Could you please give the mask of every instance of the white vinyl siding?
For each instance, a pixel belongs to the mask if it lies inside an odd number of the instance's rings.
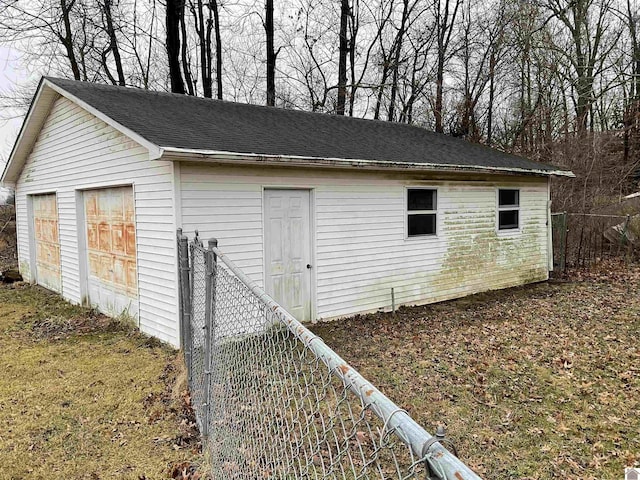
[[[398,304],[415,304],[444,300],[491,289],[503,288],[548,278],[547,215],[548,195],[546,178],[483,177],[482,181],[466,181],[463,173],[458,181],[438,181],[424,177],[340,171],[210,166],[185,162],[180,166],[182,226],[190,237],[197,228],[202,238],[217,237],[221,249],[255,281],[263,286],[262,188],[292,187],[312,189],[312,206],[314,213],[314,232],[315,318],[323,319],[390,307],[392,286]],[[437,235],[407,238],[405,234],[406,210],[406,188],[420,187],[437,188]],[[520,231],[511,236],[499,236],[496,231],[496,188],[520,188]]]
[[[83,303],[85,293],[80,265],[85,263],[85,258],[80,259],[78,234],[77,189],[105,186],[134,185],[138,265],[139,318],[141,331],[178,346],[178,313],[175,281],[176,269],[173,199],[173,166],[171,162],[149,161],[146,149],[67,99],[61,97],[55,102],[16,184],[16,206],[18,225],[18,249],[20,268],[26,279],[30,279],[30,260],[26,199],[28,194],[55,190],[58,200],[62,274],[62,296],[74,303]]]

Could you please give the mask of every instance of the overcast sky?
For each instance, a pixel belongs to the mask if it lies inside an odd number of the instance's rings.
[[[21,64],[19,60],[19,52],[13,50],[9,47],[0,45],[0,164],[4,165],[4,162],[8,157],[23,120],[24,111],[10,108],[7,107],[15,101],[10,98],[16,86],[28,84],[32,80],[39,77],[39,73],[31,72],[27,71]]]

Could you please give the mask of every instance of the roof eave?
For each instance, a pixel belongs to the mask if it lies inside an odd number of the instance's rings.
[[[378,170],[462,172],[538,176],[556,176],[575,177],[572,171],[558,170],[543,170],[473,165],[445,165],[430,163],[418,163],[355,159],[310,157],[290,155],[269,155],[208,150],[188,149],[173,147],[163,147],[159,158],[163,160],[178,161],[198,161],[252,165],[256,164],[278,166],[340,168],[365,168]]]
[[[37,130],[41,127],[52,104],[53,100],[47,102],[44,105],[42,101],[43,94],[44,76],[40,81],[36,90],[36,93],[32,99],[11,152],[0,177],[0,184],[5,185],[14,186],[22,166],[17,167],[17,157],[27,157],[32,147],[32,142],[29,141],[29,137]],[[34,117],[40,112],[40,122],[35,122]],[[43,113],[46,108],[47,114]],[[29,152],[22,152],[26,149]],[[38,125],[33,124],[38,123]]]

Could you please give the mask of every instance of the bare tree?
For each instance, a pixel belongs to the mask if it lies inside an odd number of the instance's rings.
[[[610,27],[611,0],[547,0],[546,6],[566,29],[569,35],[570,41],[565,45],[559,44],[556,48],[565,53],[565,57],[572,67],[573,73],[573,83],[577,97],[575,102],[576,124],[578,131],[585,131],[589,124],[590,114],[594,100],[594,80],[604,66],[604,61],[617,41],[606,38]]]
[[[640,151],[640,34],[638,30],[638,24],[640,17],[640,13],[631,5],[631,0],[626,0],[626,11],[624,11],[624,18],[627,28],[630,47],[630,73],[629,77],[628,88],[624,90],[625,104],[623,123],[624,133],[624,158],[625,162],[629,162],[634,151]]]
[[[76,15],[79,11],[77,0],[58,0],[54,2],[39,0],[32,2],[23,2],[15,0],[5,3],[0,20],[0,36],[7,41],[18,41],[37,38],[43,50],[33,53],[40,55],[53,48],[51,57],[55,59],[57,52],[54,46],[58,45],[63,48],[65,58],[74,79],[82,80],[81,68],[78,59],[78,53],[74,39],[74,30],[73,26],[77,21]]]
[[[184,7],[183,0],[167,0],[166,11],[166,44],[169,67],[169,73],[172,92],[182,94],[186,93],[181,70],[180,61],[181,44],[180,35],[180,27],[184,22]]]
[[[210,0],[209,7],[212,11],[214,21],[213,26],[215,34],[215,38],[216,44],[215,43],[216,55],[216,75],[217,97],[219,99],[223,99],[222,65],[222,46],[218,0]]]
[[[264,27],[266,35],[266,91],[267,105],[271,106],[275,105],[276,92],[275,87],[275,78],[277,54],[274,44],[274,5],[273,0],[266,0],[265,5],[265,16]]]
[[[73,33],[71,29],[71,23],[70,18],[71,12],[75,3],[75,0],[60,0],[60,12],[64,28],[63,32],[59,33],[58,35],[62,43],[66,50],[68,59],[75,79],[78,80],[81,78],[79,69],[75,54],[73,42]]]
[[[198,41],[198,46],[200,61],[200,76],[204,98],[212,98],[213,94],[212,87],[212,62],[211,34],[213,27],[213,22],[211,18],[212,13],[211,9],[208,9],[208,18],[205,18],[204,4],[202,0],[196,0],[195,5],[193,1],[189,1],[190,10],[194,21],[194,26]]]
[[[407,23],[409,15],[409,0],[402,0],[402,5],[403,5],[400,24],[394,44],[395,49],[393,59],[393,63],[391,67],[392,80],[388,114],[388,120],[393,121],[394,119],[396,98],[398,87],[398,79],[403,42],[406,31]]]
[[[193,96],[196,95],[196,88],[195,84],[197,81],[197,76],[194,78],[192,74],[190,50],[189,43],[188,44],[189,37],[187,27],[185,0],[179,0],[178,10],[178,14],[180,29],[181,43],[180,41],[181,49],[181,62],[184,75],[184,79],[187,89],[188,94]]]
[[[414,109],[416,104],[424,97],[427,87],[433,80],[431,72],[427,67],[429,64],[429,53],[431,49],[433,41],[433,29],[426,29],[426,27],[420,31],[416,39],[409,35],[408,40],[411,46],[411,61],[407,63],[407,71],[404,75],[406,84],[405,88],[406,92],[401,98],[402,109],[398,121],[410,124],[414,122]]]
[[[506,12],[506,6],[504,1],[500,0],[497,9],[497,13],[494,18],[489,17],[493,22],[493,26],[487,25],[488,29],[488,47],[489,51],[488,70],[487,74],[489,91],[488,95],[487,116],[486,141],[487,145],[492,146],[493,132],[494,111],[496,91],[496,76],[499,65],[503,59],[503,55],[506,45],[505,39],[507,26],[512,20]]]
[[[338,90],[336,110],[336,115],[344,115],[345,111],[345,107],[347,84],[347,56],[349,47],[347,38],[348,32],[348,25],[350,17],[350,9],[349,0],[341,0],[340,19],[339,44],[338,78]]]
[[[109,38],[107,48],[101,52],[101,58],[104,70],[112,83],[116,84],[116,80],[110,72],[107,59],[107,55],[111,52],[116,67],[117,77],[117,84],[124,87],[126,84],[125,76],[116,35],[116,29],[114,25],[112,9],[112,0],[104,0],[100,5],[104,18],[103,28]]]
[[[437,55],[436,84],[436,94],[434,107],[435,127],[436,132],[443,133],[443,105],[444,75],[446,64],[450,55],[451,40],[458,13],[463,0],[436,0],[433,6],[436,23]]]

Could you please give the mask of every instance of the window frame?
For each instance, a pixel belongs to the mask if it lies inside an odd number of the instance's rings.
[[[439,188],[436,186],[413,186],[409,185],[404,187],[404,208],[405,240],[410,240],[430,238],[436,238],[439,233]],[[435,192],[435,210],[409,210],[409,190],[427,190]],[[435,232],[426,234],[409,235],[409,216],[419,214],[431,214],[435,215]]]
[[[501,234],[517,233],[521,232],[522,219],[521,214],[521,188],[517,187],[496,187],[496,233]],[[500,228],[500,212],[504,211],[517,211],[518,221],[517,226],[508,228]],[[510,190],[518,192],[518,204],[516,205],[500,206],[500,190]]]

